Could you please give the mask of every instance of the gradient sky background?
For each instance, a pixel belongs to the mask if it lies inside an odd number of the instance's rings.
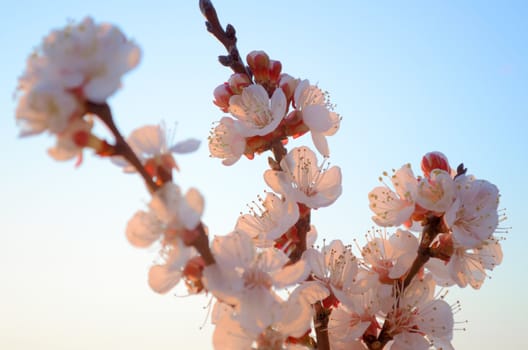
[[[169,125],[177,124],[176,139],[195,137],[205,141],[198,152],[177,158],[182,171],[175,180],[185,188],[195,186],[206,196],[205,221],[214,235],[230,232],[240,211],[267,187],[261,177],[267,158],[244,159],[229,169],[208,156],[206,140],[211,124],[223,115],[211,102],[213,89],[228,79],[230,71],[216,63],[216,56],[225,51],[205,30],[197,1],[17,1],[2,6],[0,40],[3,52],[0,58],[1,153],[0,216],[0,348],[9,350],[44,349],[62,350],[151,349],[210,349],[212,327],[206,322],[208,297],[159,296],[150,290],[145,279],[156,250],[131,248],[124,235],[127,220],[150,199],[139,177],[122,174],[117,167],[86,152],[84,164],[77,170],[72,162],[58,163],[47,156],[46,149],[55,141],[46,135],[20,140],[14,118],[16,102],[12,95],[29,53],[52,28],[62,27],[68,19],[80,20],[89,14],[99,22],[114,22],[144,49],[141,65],[125,77],[123,88],[110,101],[118,125],[125,135],[138,126],[163,120]],[[417,170],[422,154],[436,149],[445,153],[453,166],[463,161],[472,174],[497,184],[502,194],[500,208],[507,208],[508,221],[500,225],[512,227],[503,245],[504,260],[479,291],[451,289],[448,300],[461,300],[463,310],[454,316],[467,331],[454,331],[455,348],[489,350],[526,347],[525,325],[528,306],[527,257],[528,238],[522,219],[526,217],[528,193],[525,181],[528,168],[528,5],[523,1],[393,1],[389,2],[287,1],[215,1],[221,22],[234,24],[238,33],[241,54],[256,49],[266,50],[271,57],[282,61],[284,71],[296,77],[307,78],[329,92],[343,120],[340,132],[330,140],[331,163],[342,167],[344,193],[335,205],[315,212],[313,218],[321,237],[363,241],[363,234],[372,226],[366,194],[374,187],[381,172],[411,162]],[[307,136],[287,147],[312,143]]]

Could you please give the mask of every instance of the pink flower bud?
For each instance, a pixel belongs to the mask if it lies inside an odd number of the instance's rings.
[[[183,270],[183,274],[186,284],[188,288],[191,293],[197,293],[201,292],[204,288],[202,281],[203,270],[205,266],[205,260],[200,256],[195,256],[188,261]]]
[[[281,61],[271,60],[270,59],[268,68],[269,72],[269,76],[270,80],[273,84],[276,84],[279,80],[282,67]]]
[[[435,152],[430,152],[423,156],[421,164],[421,168],[426,178],[430,178],[430,174],[433,170],[438,169],[443,170],[449,173],[451,172],[447,157],[442,153],[438,151],[433,151]]]
[[[215,100],[213,101],[215,105],[217,105],[223,112],[227,112],[228,110],[230,97],[233,95],[232,91],[230,87],[227,83],[218,86],[213,92]]]
[[[228,81],[229,87],[231,90],[231,94],[241,94],[242,90],[246,87],[252,84],[250,80],[246,74],[237,73],[232,75]]]
[[[90,136],[90,133],[84,130],[81,130],[76,132],[72,135],[72,139],[76,146],[77,145],[79,147],[86,147],[88,144]]]
[[[251,69],[254,70],[257,68],[268,68],[270,62],[269,57],[264,51],[256,50],[249,52],[246,58],[246,60]]]
[[[269,81],[270,77],[269,71],[270,65],[270,60],[268,55],[263,51],[253,51],[248,54],[246,59],[250,68],[253,73],[256,82],[265,82]]]
[[[205,262],[203,258],[200,256],[195,256],[187,262],[187,263],[183,270],[183,274],[186,278],[194,281],[199,280],[201,279],[203,270],[205,266]]]
[[[280,75],[279,84],[280,87],[283,91],[286,97],[287,101],[291,101],[292,98],[294,94],[296,88],[299,83],[299,80],[294,78],[293,77],[285,73]]]

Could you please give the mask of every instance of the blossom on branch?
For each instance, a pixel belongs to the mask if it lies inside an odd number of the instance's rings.
[[[327,94],[323,93],[317,86],[310,85],[309,80],[303,80],[297,86],[294,93],[294,101],[295,111],[301,114],[303,121],[310,130],[313,141],[316,148],[323,156],[328,157],[330,154],[328,144],[326,140],[326,136],[332,136],[338,131],[341,119],[339,115],[333,111],[333,107],[328,100]]]
[[[248,137],[265,135],[276,129],[284,117],[286,112],[286,99],[284,94],[281,89],[276,89],[270,99],[267,92],[261,85],[253,84],[243,89],[241,95],[234,95],[230,98],[229,105],[229,112],[239,121],[234,124],[241,136]]]
[[[164,293],[170,290],[179,282],[186,264],[196,254],[193,248],[184,245],[185,232],[194,230],[199,225],[204,206],[203,198],[197,190],[191,189],[183,196],[179,187],[170,182],[161,187],[154,195],[149,205],[149,211],[139,211],[129,220],[126,231],[126,236],[132,245],[142,248],[147,247],[158,240],[161,246],[160,253],[161,263],[152,266],[149,273],[149,285],[157,292]]]
[[[245,328],[259,333],[272,322],[274,315],[280,307],[280,297],[275,293],[274,288],[283,288],[294,285],[304,280],[308,274],[308,270],[304,261],[300,261],[292,265],[285,266],[289,261],[288,256],[278,249],[270,248],[261,251],[257,250],[249,236],[238,232],[234,232],[226,236],[214,238],[212,249],[217,264],[205,267],[204,272],[204,283],[207,289],[221,301],[236,306],[237,314],[237,320],[243,324]]]
[[[298,221],[299,217],[299,209],[297,203],[290,201],[283,200],[271,192],[267,192],[263,201],[260,197],[258,203],[254,202],[254,206],[250,208],[250,213],[240,216],[235,227],[236,231],[244,233],[253,238],[255,246],[262,248],[273,246],[275,241]]]
[[[410,164],[405,164],[391,176],[391,181],[395,190],[390,189],[387,185],[374,188],[368,195],[371,209],[376,215],[371,218],[377,225],[384,226],[398,226],[409,221],[415,209],[415,203],[417,188],[417,181],[412,171]]]
[[[317,159],[313,151],[306,147],[298,147],[291,150],[280,163],[282,171],[271,170],[267,170],[264,175],[265,182],[275,191],[283,195],[288,199],[305,205],[308,207],[315,209],[328,206],[335,202],[342,192],[341,179],[341,171],[339,167],[335,166],[328,169],[324,169],[324,163],[318,167]]]
[[[171,180],[173,169],[180,170],[172,154],[183,154],[197,151],[201,141],[191,138],[173,144],[172,136],[166,129],[164,123],[157,125],[147,125],[134,130],[132,132],[126,140],[146,170],[152,178],[156,179],[159,185]],[[117,165],[123,167],[124,172],[135,172],[137,169],[128,162],[121,156],[112,157],[112,162]]]

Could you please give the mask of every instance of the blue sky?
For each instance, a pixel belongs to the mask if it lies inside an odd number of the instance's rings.
[[[65,1],[43,2],[23,0],[4,5],[0,18],[1,65],[0,102],[2,113],[0,132],[2,171],[0,244],[0,349],[34,349],[173,349],[187,343],[192,348],[209,349],[212,327],[206,323],[208,297],[189,298],[157,295],[148,289],[146,274],[156,251],[131,248],[124,236],[126,221],[150,199],[139,178],[124,174],[106,160],[97,159],[87,151],[83,165],[77,170],[72,163],[56,163],[45,154],[53,140],[46,135],[20,140],[14,118],[14,91],[28,54],[52,28],[61,27],[69,20],[91,15],[97,20],[115,23],[143,48],[141,65],[124,78],[123,88],[110,101],[117,123],[125,134],[142,125],[164,120],[169,126],[177,123],[176,139],[194,137],[205,140],[198,152],[177,159],[182,171],[175,180],[184,187],[197,186],[206,198],[205,220],[213,234],[226,234],[233,227],[239,212],[267,188],[261,175],[266,166],[265,157],[241,161],[229,169],[209,157],[205,141],[212,123],[223,116],[211,102],[213,89],[228,79],[230,71],[216,63],[217,55],[224,54],[223,47],[206,32],[196,1]],[[454,165],[463,162],[472,174],[495,183],[501,191],[501,208],[507,208],[509,233],[503,245],[504,261],[480,290],[449,291],[449,299],[462,302],[462,310],[454,317],[466,331],[455,331],[454,347],[461,349],[521,348],[525,344],[523,324],[528,311],[525,248],[528,244],[522,221],[528,195],[524,181],[528,168],[528,44],[528,5],[521,1],[396,1],[390,2],[232,1],[214,1],[222,22],[235,24],[242,54],[260,48],[282,63],[284,72],[310,80],[329,92],[343,120],[340,132],[330,140],[331,164],[342,166],[344,193],[334,206],[316,211],[312,217],[322,237],[361,240],[371,225],[367,194],[376,185],[380,173],[410,162],[417,170],[422,154],[434,150],[443,151]],[[312,143],[306,136],[287,147]]]

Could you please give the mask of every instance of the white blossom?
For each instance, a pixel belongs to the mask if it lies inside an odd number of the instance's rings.
[[[297,86],[294,93],[294,100],[296,109],[302,116],[303,121],[310,130],[315,147],[323,156],[328,157],[330,154],[326,136],[331,136],[336,133],[339,128],[340,122],[340,118],[338,114],[332,111],[333,107],[329,102],[326,95],[316,86],[310,85],[309,80],[303,80]]]
[[[394,187],[394,191],[387,186],[380,186],[373,189],[368,196],[370,203],[370,208],[376,215],[371,218],[375,223],[381,226],[398,226],[408,221],[415,210],[415,203],[417,187],[417,181],[412,171],[410,164],[404,165],[391,176],[391,180]]]
[[[299,218],[299,211],[297,203],[290,201],[283,200],[273,193],[268,192],[264,200],[258,199],[262,203],[257,203],[250,209],[250,213],[242,215],[237,222],[235,230],[246,234],[253,238],[254,242],[257,247],[268,247],[273,245],[275,239],[279,238],[283,234],[296,223]]]
[[[235,127],[235,120],[228,117],[223,117],[208,137],[209,145],[209,150],[212,157],[223,159],[222,163],[227,166],[232,165],[239,160],[244,153],[246,146],[246,139],[239,133]]]
[[[258,84],[253,84],[244,88],[241,95],[234,95],[230,98],[229,105],[229,112],[236,118],[238,122],[234,124],[240,134],[245,137],[249,137],[257,135],[262,136],[267,134],[275,130],[285,116],[287,104],[285,95],[281,89],[276,89],[270,99],[264,87]]]
[[[336,166],[327,169],[323,169],[324,164],[318,167],[316,157],[313,151],[306,147],[293,148],[280,162],[282,171],[268,170],[264,173],[264,178],[267,184],[275,191],[282,194],[288,199],[305,205],[315,209],[328,206],[335,202],[342,192],[341,179],[341,169]]]
[[[477,180],[472,177],[463,175],[458,177],[455,181],[456,185],[456,199],[452,206],[447,210],[445,217],[445,223],[451,229],[455,243],[466,248],[478,247],[482,242],[490,237],[495,231],[498,225],[499,217],[497,210],[499,199],[499,193],[496,186],[484,180]]]

